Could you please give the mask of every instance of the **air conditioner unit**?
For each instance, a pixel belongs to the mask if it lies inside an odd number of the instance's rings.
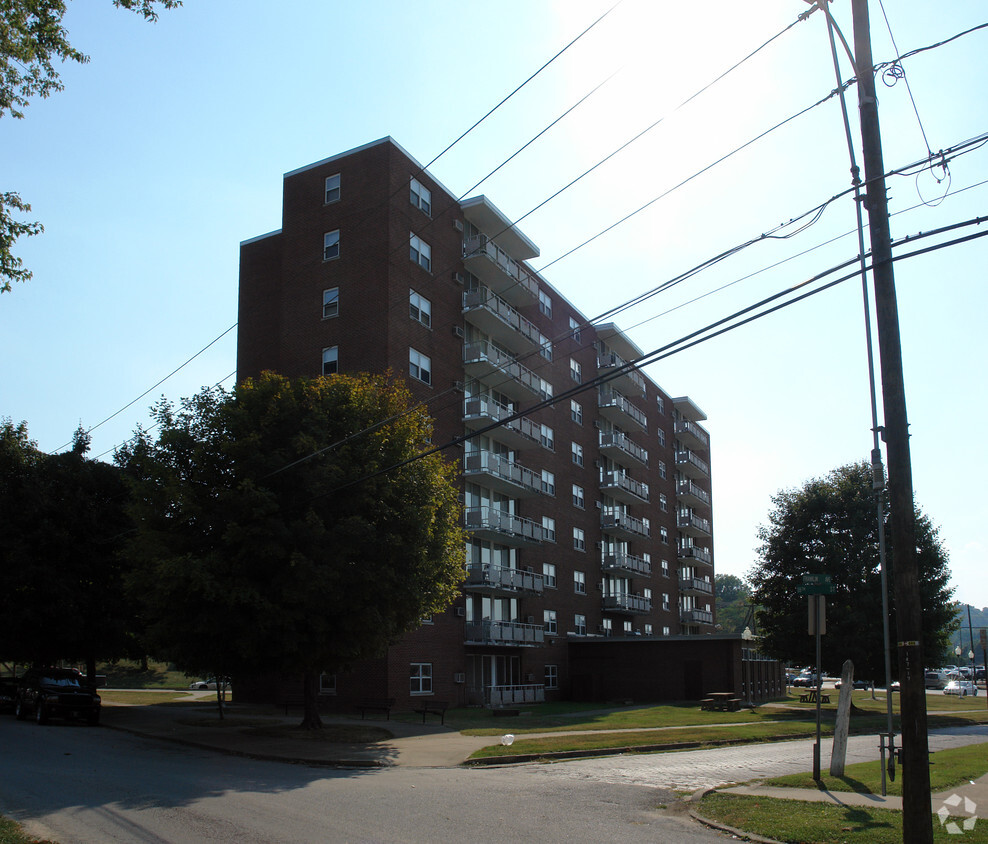
[[[452,276],[453,280],[457,283],[461,285],[465,285],[465,276],[463,272],[457,271],[453,271]]]
[[[603,544],[601,541],[597,541],[596,543],[595,541],[595,547],[597,551],[603,550]]]
[[[525,675],[526,684],[527,683],[532,683],[535,681],[535,677],[533,673],[529,673]]]
[[[596,500],[595,503],[597,509],[602,509],[602,503],[600,500]]]
[[[452,383],[452,388],[460,392],[464,392],[464,382],[462,381],[454,380]]]
[[[454,336],[462,339],[465,335],[465,331],[463,327],[455,324],[452,328],[452,332]]]
[[[532,616],[528,616],[527,619],[527,623],[530,624],[534,624],[535,620],[536,619]]]
[[[594,420],[593,423],[594,428],[599,429],[601,429],[601,424],[599,420]]]
[[[459,493],[458,496],[458,502],[461,504],[465,504],[465,494],[463,493]]]
[[[454,675],[454,683],[460,684],[465,683],[465,672],[455,672]]]
[[[462,221],[458,219],[453,219],[453,226],[455,230],[462,233],[464,230],[464,226]]]
[[[465,617],[465,607],[455,607],[455,613],[457,617]]]

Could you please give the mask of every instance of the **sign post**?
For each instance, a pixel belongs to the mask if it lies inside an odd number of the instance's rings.
[[[813,779],[818,782],[821,777],[820,763],[821,745],[821,698],[822,694],[821,637],[826,631],[825,608],[825,596],[835,593],[830,574],[803,574],[802,583],[797,586],[797,594],[808,596],[809,612],[809,633],[816,636],[816,663],[815,668],[817,676],[816,703],[816,739],[813,751]]]

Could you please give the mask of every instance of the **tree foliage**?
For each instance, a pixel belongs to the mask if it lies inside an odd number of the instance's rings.
[[[800,489],[784,491],[774,497],[768,525],[760,528],[760,558],[750,578],[754,591],[762,651],[772,657],[800,664],[815,662],[815,639],[807,633],[807,599],[796,594],[803,574],[830,574],[836,591],[826,599],[827,632],[823,639],[822,669],[836,673],[846,658],[853,660],[858,677],[878,680],[884,676],[881,583],[877,506],[872,489],[872,474],[869,464],[862,462],[837,468],[825,478],[811,480]],[[930,519],[917,509],[915,514],[925,653],[939,655],[952,631],[954,616],[949,579],[948,556]],[[896,637],[893,585],[895,550],[888,541],[890,636],[894,648]],[[888,540],[887,509],[883,502]]]
[[[277,670],[307,675],[337,671],[356,660],[380,654],[429,614],[443,610],[456,597],[463,575],[464,545],[453,469],[437,454],[417,459],[431,433],[431,423],[421,410],[410,409],[407,390],[387,376],[364,375],[290,379],[268,372],[228,392],[205,389],[176,410],[164,402],[153,411],[160,430],[155,441],[144,431],[117,456],[133,483],[137,532],[131,552],[140,563],[134,584],[143,601],[147,631],[157,651],[189,672],[228,674]],[[305,725],[319,726],[313,693],[306,706]]]
[[[125,514],[126,489],[117,467],[85,458],[90,442],[82,431],[76,433],[71,451],[56,455],[44,454],[29,438],[25,424],[0,423],[0,510],[4,517],[4,529],[0,534],[0,658],[10,661],[51,664],[59,660],[85,660],[92,670],[96,659],[114,659],[125,655],[135,627],[123,594],[124,567],[118,553],[129,523]]]
[[[714,580],[714,588],[716,603],[716,617],[723,633],[740,634],[749,622],[748,618],[751,611],[751,589],[743,579],[729,574],[716,574]]]
[[[64,88],[55,64],[69,61],[86,64],[88,57],[70,43],[63,21],[67,6],[65,0],[3,0],[0,4],[0,117],[7,115],[20,119],[33,96],[45,98]],[[29,213],[32,207],[15,192],[1,192],[0,197],[0,294],[11,290],[11,282],[28,280],[32,275],[10,251],[19,236],[31,236],[43,232],[43,226],[37,222],[24,222],[14,218],[15,213]],[[114,5],[142,14],[147,21],[157,20],[156,5],[169,9],[181,5],[181,0],[114,0]]]

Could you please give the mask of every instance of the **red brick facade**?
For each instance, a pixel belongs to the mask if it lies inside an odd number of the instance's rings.
[[[456,704],[504,704],[573,695],[570,643],[605,635],[638,643],[714,632],[709,446],[701,411],[687,398],[674,398],[636,371],[539,408],[549,388],[555,398],[635,359],[641,352],[613,325],[594,325],[524,262],[538,252],[484,197],[460,203],[389,138],[285,175],[282,229],[241,244],[239,379],[270,369],[292,376],[321,374],[323,349],[336,347],[339,372],[392,370],[407,377],[415,398],[426,401],[436,424],[433,442],[440,445],[492,421],[491,413],[524,412],[524,418],[451,448],[447,455],[464,466],[465,523],[475,541],[470,575],[458,603],[392,648],[385,659],[354,667],[337,678],[334,700],[348,704],[361,697],[394,697],[407,708],[419,693]],[[428,364],[429,385],[410,376],[410,356]],[[338,309],[324,317],[324,291],[338,289]],[[413,318],[416,296],[428,300],[429,320]],[[411,251],[420,241],[432,249],[428,268]],[[427,208],[416,196],[414,180],[432,194]],[[324,255],[324,235],[339,231],[339,241]],[[326,202],[327,179],[339,175],[338,185]],[[543,528],[553,519],[554,541]],[[431,670],[431,683],[416,675]]]

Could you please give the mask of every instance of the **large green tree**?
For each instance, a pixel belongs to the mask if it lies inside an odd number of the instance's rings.
[[[63,19],[67,9],[65,0],[0,0],[0,116],[24,117],[24,111],[33,96],[45,98],[63,88],[55,62],[71,61],[85,63],[89,58],[69,42]],[[31,212],[31,206],[15,192],[0,192],[0,294],[11,290],[11,282],[28,280],[32,274],[11,251],[18,237],[36,235],[43,231],[42,223],[24,221],[14,217]],[[146,20],[154,21],[157,17],[156,5],[168,9],[181,5],[181,0],[113,0],[115,6],[141,13]]]
[[[741,634],[746,626],[750,624],[749,617],[752,611],[751,596],[751,589],[743,579],[731,574],[716,574],[714,580],[714,590],[716,602],[716,615],[718,623],[723,633]]]
[[[431,437],[431,420],[411,403],[406,387],[391,377],[368,375],[289,379],[269,372],[228,392],[206,389],[176,409],[161,403],[153,413],[159,429],[155,439],[144,431],[117,456],[133,483],[137,530],[130,552],[139,565],[133,586],[142,600],[147,632],[157,652],[190,672],[238,673],[277,670],[306,677],[305,727],[321,727],[315,706],[318,673],[336,671],[359,659],[378,655],[427,616],[450,605],[463,578],[465,549],[454,469],[437,454],[420,457]]]
[[[830,574],[836,591],[826,599],[826,632],[822,645],[822,666],[825,671],[838,672],[845,658],[853,660],[857,677],[877,680],[884,676],[881,586],[877,504],[872,489],[871,466],[863,462],[837,468],[825,478],[808,481],[802,488],[780,492],[774,497],[768,525],[759,529],[761,544],[758,561],[750,579],[753,586],[762,651],[772,657],[805,665],[815,662],[814,638],[807,633],[808,598],[796,595],[803,574]],[[939,656],[955,624],[947,553],[931,520],[916,508],[916,535],[923,620],[924,653]],[[891,643],[897,642],[893,589],[895,549],[888,543]]]
[[[0,534],[0,660],[48,664],[64,659],[85,661],[92,675],[96,660],[123,657],[134,633],[134,622],[124,595],[124,571],[119,552],[130,523],[125,512],[126,487],[117,467],[87,458],[89,438],[78,430],[71,451],[56,455],[44,454],[29,437],[26,425],[4,420],[0,423],[0,509],[5,524]]]

